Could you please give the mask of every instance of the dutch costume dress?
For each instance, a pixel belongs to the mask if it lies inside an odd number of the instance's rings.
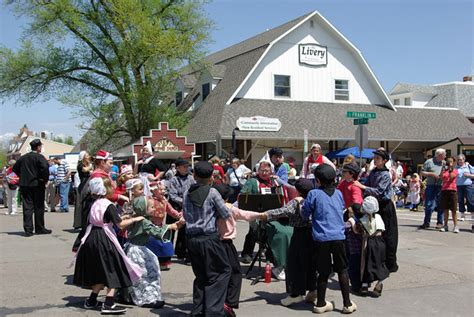
[[[119,243],[113,228],[113,224],[119,224],[121,220],[113,203],[109,200],[105,198],[100,198],[93,203],[89,214],[89,224],[82,239],[75,261],[74,284],[85,288],[89,288],[94,285],[99,284],[103,284],[109,288],[118,288],[131,286],[133,282],[139,279],[143,271],[126,256]]]
[[[361,262],[361,270],[362,282],[366,283],[370,283],[374,281],[380,281],[385,279],[389,276],[389,272],[385,264],[386,252],[385,242],[382,234],[385,230],[385,225],[380,215],[376,214],[370,220],[368,215],[365,215],[359,220],[363,228],[363,238]]]
[[[130,299],[135,305],[140,306],[148,304],[154,304],[163,300],[160,283],[161,275],[159,262],[157,257],[146,245],[150,237],[154,237],[163,240],[166,232],[168,231],[168,226],[158,227],[153,224],[150,220],[146,219],[135,223],[129,228],[128,233],[129,242],[125,246],[126,253],[130,260],[141,268],[144,272],[140,279],[127,289],[129,298],[125,295],[125,299]],[[140,197],[133,200],[133,208],[137,216],[145,216],[146,212],[146,197]]]

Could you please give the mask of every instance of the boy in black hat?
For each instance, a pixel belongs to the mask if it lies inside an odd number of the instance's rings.
[[[193,306],[191,316],[223,316],[226,293],[231,271],[226,252],[219,238],[216,222],[217,218],[227,219],[230,215],[229,211],[218,191],[210,186],[210,181],[213,171],[213,166],[209,162],[203,161],[197,163],[194,168],[194,176],[196,183],[191,186],[183,198],[184,217],[186,221],[186,236],[188,244],[188,252],[195,277],[193,285]]]
[[[178,158],[175,163],[176,169],[176,174],[170,179],[169,184],[169,199],[172,206],[178,211],[182,211],[183,207],[183,199],[184,193],[196,182],[190,173],[189,175],[189,162],[181,158]],[[185,234],[185,227],[181,227],[178,232],[178,237],[176,243],[175,252],[178,258],[178,259],[182,259],[186,262],[188,262],[187,255],[187,250]]]
[[[382,234],[386,244],[386,265],[390,272],[396,272],[398,269],[397,259],[396,255],[398,243],[398,224],[395,207],[391,199],[393,194],[392,185],[392,181],[390,173],[385,164],[390,158],[389,153],[385,150],[380,148],[374,152],[374,159],[375,169],[371,171],[365,184],[364,185],[357,181],[354,182],[354,186],[361,188],[364,192],[364,196],[373,196],[378,199],[379,207],[379,213],[386,227],[386,231]]]
[[[312,236],[315,243],[316,254],[317,260],[316,264],[319,275],[317,281],[317,303],[313,308],[313,312],[318,313],[322,313],[334,310],[334,304],[330,302],[326,302],[325,297],[329,275],[333,271],[337,273],[343,299],[343,308],[342,312],[348,314],[355,311],[357,307],[350,299],[350,290],[345,247],[345,225],[343,219],[344,201],[341,192],[336,189],[335,182],[336,173],[332,167],[326,164],[322,164],[317,167],[315,171],[315,177],[319,188],[309,192],[302,209],[302,214],[305,219],[312,217]]]

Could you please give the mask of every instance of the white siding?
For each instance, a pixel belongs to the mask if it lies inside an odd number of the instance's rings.
[[[274,45],[242,88],[237,94],[237,98],[274,99],[288,99],[288,97],[274,97],[273,75],[291,75],[291,100],[321,102],[345,102],[334,100],[334,79],[340,79],[349,80],[349,103],[374,104],[385,104],[384,98],[374,85],[368,72],[364,71],[362,66],[356,57],[350,53],[345,43],[337,39],[334,33],[322,27],[317,23],[318,19],[314,17],[314,27],[310,26],[309,20]],[[316,43],[323,46],[327,46],[328,54],[328,64],[324,66],[311,66],[299,63],[298,54],[298,45],[306,43]]]

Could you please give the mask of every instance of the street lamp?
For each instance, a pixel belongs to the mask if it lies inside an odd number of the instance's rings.
[[[236,158],[237,156],[237,149],[236,138],[235,131],[239,131],[239,129],[240,128],[236,127],[232,130],[232,158]]]

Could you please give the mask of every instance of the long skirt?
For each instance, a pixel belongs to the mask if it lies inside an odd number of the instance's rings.
[[[386,253],[385,262],[387,267],[389,271],[393,272],[397,271],[398,267],[397,261],[398,235],[398,222],[396,212],[394,205],[392,201],[388,200],[389,201],[379,201],[379,213],[385,225],[386,230],[381,234],[384,239],[386,248]]]
[[[99,284],[103,284],[109,288],[116,288],[127,287],[132,285],[126,266],[120,254],[114,245],[107,236],[103,229],[98,227],[93,227],[85,242],[80,248],[75,261],[74,284],[85,288],[89,288],[94,285]]]
[[[161,275],[159,261],[155,254],[149,250],[146,246],[140,246],[129,243],[126,247],[126,253],[132,262],[136,263],[145,271],[139,281],[135,283],[130,287],[128,289],[129,294],[132,301],[135,305],[140,306],[147,304],[152,304],[163,300],[161,291],[160,280]]]
[[[275,267],[282,267],[286,266],[287,255],[288,253],[288,249],[293,232],[293,226],[283,224],[278,221],[272,221],[265,224],[266,229],[267,240],[273,254],[274,262]]]
[[[316,270],[316,254],[312,234],[312,227],[295,227],[288,251],[288,255],[286,271],[286,289],[287,293],[294,296],[299,295],[305,295],[307,290],[312,291],[316,290],[317,275]]]
[[[367,243],[365,261],[365,268],[363,276],[363,282],[368,283],[375,281],[383,280],[389,276],[389,272],[385,264],[386,249],[384,240],[382,236],[372,236],[367,238]]]

